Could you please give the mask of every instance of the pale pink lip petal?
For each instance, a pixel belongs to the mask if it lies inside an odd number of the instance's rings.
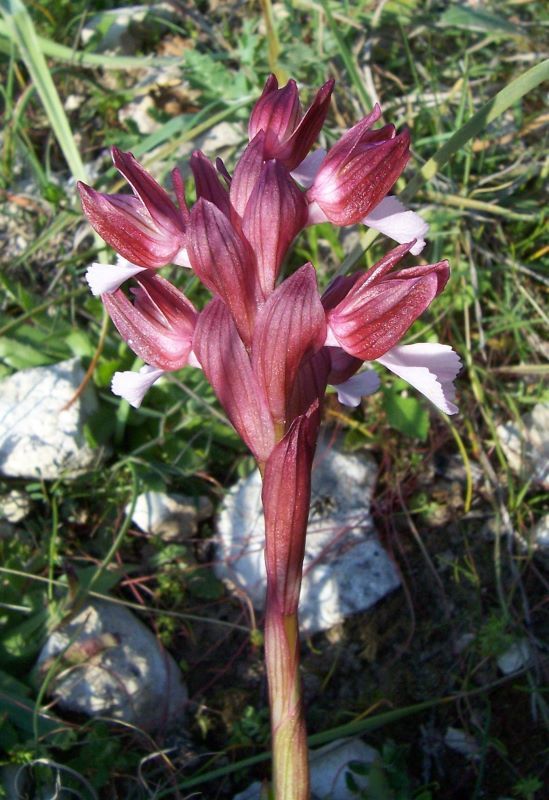
[[[305,189],[310,188],[315,178],[326,155],[326,151],[321,148],[310,153],[306,157],[291,173],[292,178]]]
[[[327,333],[325,341],[324,346],[341,348],[341,346],[332,329],[328,324],[327,329]]]
[[[306,224],[307,227],[313,225],[323,223],[328,221],[328,218],[324,212],[316,202],[310,202],[308,206],[308,216]]]
[[[380,379],[376,372],[372,370],[366,370],[353,376],[342,383],[335,386],[338,395],[338,399],[341,404],[352,407],[357,407],[360,403],[361,398],[377,391],[380,385]]]
[[[187,366],[194,367],[202,370],[202,366],[193,350],[191,350],[191,351],[188,358]]]
[[[139,273],[146,270],[146,268],[138,266],[119,256],[115,265],[109,265],[94,262],[87,270],[85,276],[91,291],[94,296],[99,296],[102,294],[110,294],[116,291],[125,281]]]
[[[393,348],[376,360],[412,385],[442,411],[448,414],[456,414],[459,408],[454,404],[455,396],[455,389],[453,382],[460,370],[462,365],[458,356],[449,345],[425,343],[410,344]]]
[[[116,372],[113,377],[111,385],[112,392],[116,395],[120,396],[135,408],[139,408],[145,395],[148,390],[158,379],[164,375],[164,370],[159,369],[145,364],[138,372],[127,371],[121,372]]]
[[[188,254],[187,248],[183,248],[174,256],[173,262],[175,265],[187,268],[191,268],[190,260]]]
[[[429,225],[422,218],[419,214],[407,209],[396,196],[387,196],[361,221],[366,225],[372,228],[402,244],[416,240],[410,251],[414,256],[421,253],[426,244],[425,239],[429,229]]]

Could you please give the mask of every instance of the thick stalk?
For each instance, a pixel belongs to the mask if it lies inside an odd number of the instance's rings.
[[[262,498],[265,513],[267,592],[265,631],[266,662],[271,713],[274,800],[310,800],[308,754],[299,675],[299,637],[297,612],[300,592],[311,487],[311,470],[319,416],[317,402],[312,405],[307,413],[294,419],[287,432],[274,448],[265,465]]]
[[[299,641],[297,612],[284,614],[273,592],[268,589],[265,628],[265,647],[271,717],[273,764],[273,783],[275,800],[310,800],[308,753],[305,722],[303,712],[299,671]]]

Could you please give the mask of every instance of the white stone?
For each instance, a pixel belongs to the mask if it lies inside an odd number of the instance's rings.
[[[545,514],[538,522],[534,528],[532,538],[533,545],[534,549],[542,553],[549,553],[549,514]]]
[[[14,524],[23,520],[29,514],[31,507],[31,502],[28,494],[23,491],[14,489],[7,494],[0,497],[0,518]]]
[[[198,523],[213,513],[213,507],[211,501],[206,497],[194,498],[176,494],[168,495],[162,492],[150,491],[140,495],[137,499],[132,520],[143,532],[162,535],[167,540],[181,540],[192,537],[197,533]],[[126,511],[128,514],[132,504],[128,504]]]
[[[532,412],[522,417],[520,425],[512,422],[497,426],[497,431],[502,448],[512,470],[527,479],[531,477],[534,482],[540,484],[544,489],[549,489],[549,403],[534,405]]]
[[[99,460],[100,452],[89,447],[85,441],[83,427],[86,420],[97,408],[97,402],[93,388],[89,385],[81,396],[66,408],[84,378],[84,371],[78,358],[74,358],[54,365],[32,368],[20,371],[0,381],[0,473],[6,476],[16,477],[53,479],[86,471]]]
[[[147,23],[146,18],[148,14],[167,19],[174,17],[174,12],[169,2],[128,6],[103,11],[95,15],[84,24],[80,34],[83,43],[87,44],[98,31],[105,31],[96,45],[96,50],[101,51],[116,50],[128,55],[134,53],[142,40],[145,27]]]
[[[531,651],[529,643],[525,638],[515,642],[501,655],[497,658],[497,664],[501,672],[506,675],[516,672],[526,666],[531,661]]]
[[[375,463],[369,456],[344,455],[332,446],[321,446],[318,451],[313,470],[312,502],[307,537],[299,612],[301,633],[309,634],[328,629],[354,613],[366,610],[386,594],[398,587],[400,582],[395,567],[382,548],[374,529],[369,508],[377,471]],[[214,568],[218,577],[246,591],[257,610],[263,608],[266,582],[263,550],[264,544],[264,523],[261,504],[261,480],[259,472],[255,472],[238,482],[228,493],[222,505],[217,524],[217,556]]]
[[[378,756],[378,751],[358,739],[345,739],[332,742],[316,750],[309,751],[309,756],[311,791],[316,800],[356,800],[357,795],[351,792],[346,782],[347,765],[351,762],[358,762],[362,765],[370,765]],[[234,800],[261,800],[261,786],[260,782],[255,782],[243,792],[235,795]],[[368,784],[366,776],[351,773],[359,789],[366,789]]]
[[[449,726],[446,731],[444,738],[445,745],[450,749],[470,759],[476,759],[480,758],[480,750],[479,745],[474,736],[462,729]]]
[[[45,674],[55,658],[62,652],[61,670],[50,684],[49,689],[58,710],[117,719],[150,731],[182,720],[188,695],[179,669],[172,657],[160,646],[152,632],[147,628],[125,607],[102,601],[95,601],[83,609],[77,616],[51,634],[41,652],[38,661],[41,676]]]

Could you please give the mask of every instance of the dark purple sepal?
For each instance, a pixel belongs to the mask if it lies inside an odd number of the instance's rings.
[[[265,462],[271,452],[275,442],[274,429],[265,395],[253,371],[249,356],[237,330],[229,310],[221,299],[215,297],[200,314],[193,339],[193,350],[226,413],[234,427],[260,464]]]
[[[243,217],[249,198],[260,175],[264,161],[263,155],[264,139],[264,134],[261,130],[248,145],[241,156],[237,164],[231,181],[230,194],[230,200],[233,207],[239,217]]]
[[[298,370],[305,359],[310,357],[324,344],[327,329],[324,310],[319,297],[315,271],[311,264],[306,264],[286,280],[269,296],[257,315],[252,345],[252,363],[268,402],[273,419],[277,425],[287,425],[287,406]]]
[[[192,268],[205,286],[224,300],[234,319],[239,332],[246,345],[250,345],[260,291],[257,282],[254,253],[247,240],[236,231],[227,217],[216,205],[204,199],[199,199],[192,209],[188,236],[187,249]]]
[[[265,163],[247,203],[243,219],[242,229],[256,255],[259,281],[265,296],[269,295],[273,290],[284,258],[288,249],[295,237],[305,226],[307,219],[307,203],[303,194],[291,178],[288,171],[279,161],[271,160]]]
[[[192,155],[190,159],[190,165],[194,176],[197,199],[201,198],[211,202],[226,216],[230,218],[231,211],[229,194],[225,186],[221,183],[218,172],[208,159],[202,152],[197,150]]]
[[[275,603],[281,614],[292,614],[296,612],[299,598],[311,489],[311,472],[318,429],[318,399],[306,413],[296,418],[281,441],[276,445],[265,466],[262,495],[265,518],[266,540],[265,555],[270,601]]]
[[[198,314],[194,306],[180,291],[165,279],[152,272],[144,272],[135,277],[138,286],[132,290],[133,302],[119,289],[111,294],[103,294],[101,298],[112,320],[122,337],[133,351],[148,364],[164,370],[176,370],[186,365],[191,349],[193,335]]]

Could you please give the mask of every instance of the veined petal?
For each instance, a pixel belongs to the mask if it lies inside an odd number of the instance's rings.
[[[184,244],[184,234],[174,235],[156,229],[146,209],[137,197],[130,195],[110,195],[98,192],[79,181],[78,187],[84,212],[89,222],[101,237],[122,256],[132,263],[148,268],[158,268],[169,263]]]
[[[338,399],[341,404],[352,407],[357,407],[360,403],[362,397],[370,395],[378,390],[381,382],[377,373],[373,370],[366,370],[352,376],[342,383],[336,385]]]
[[[197,199],[202,198],[214,204],[224,214],[230,218],[230,205],[229,194],[226,188],[222,185],[217,171],[205,155],[200,151],[195,151],[190,158],[190,165],[194,176],[195,182]]]
[[[157,380],[164,375],[164,370],[153,367],[149,365],[145,365],[137,372],[130,371],[116,372],[112,378],[111,389],[115,395],[120,396],[135,408],[139,408],[146,393]]]
[[[275,444],[274,429],[265,395],[252,369],[249,356],[236,328],[230,313],[224,302],[218,298],[214,298],[200,314],[193,341],[193,350],[217,396],[233,425],[259,462],[265,462]]]
[[[326,156],[326,151],[322,147],[308,154],[305,158],[296,168],[291,171],[291,177],[301,186],[306,189],[310,188]]]
[[[113,146],[112,151],[113,164],[126,179],[149,213],[156,225],[170,233],[177,235],[183,234],[183,225],[179,211],[166,192],[139,163],[131,153],[126,153]]]
[[[395,347],[376,360],[409,383],[428,398],[436,407],[447,414],[456,414],[458,409],[454,402],[455,398],[455,389],[453,382],[462,367],[461,360],[449,345],[433,343],[418,343]]]
[[[264,161],[263,154],[265,133],[261,130],[250,143],[249,143],[239,160],[234,171],[230,189],[230,201],[237,214],[241,217],[243,216],[250,196],[256,183],[259,178]]]
[[[356,295],[348,306],[345,301],[328,314],[329,325],[341,347],[351,355],[364,360],[372,360],[377,359],[397,344],[411,325],[426,309],[437,294],[437,274],[427,274],[422,277],[406,280],[387,280],[368,288],[364,295]]]
[[[114,266],[95,262],[90,265],[85,273],[85,277],[91,291],[94,296],[98,296],[116,291],[125,281],[139,273],[145,271],[146,267],[141,267],[133,264],[119,255]]]
[[[285,167],[278,160],[271,160],[264,164],[257,182],[249,198],[243,218],[242,229],[256,255],[259,280],[265,297],[272,292],[283,260],[292,241],[305,225],[307,217],[307,204],[304,196],[290,177]]]
[[[252,364],[267,398],[273,419],[279,424],[287,424],[287,405],[297,372],[305,358],[311,357],[324,343],[326,336],[325,313],[319,297],[315,271],[311,264],[305,264],[271,294],[257,315],[252,346]]]
[[[376,207],[390,190],[403,170],[409,157],[410,136],[406,129],[396,136],[393,125],[370,131],[371,125],[380,117],[380,108],[376,106],[373,112],[343,136],[329,151],[307,193],[310,202],[316,202],[334,224],[341,226],[355,224]]]
[[[266,81],[262,94],[252,110],[248,128],[249,139],[252,140],[261,129],[265,134],[264,158],[275,158],[281,142],[285,140],[295,129],[301,114],[298,89],[295,81],[291,79],[283,89],[278,89],[278,82],[275,76],[271,74]]]
[[[197,314],[195,308],[178,289],[156,274],[145,271],[137,277],[138,287],[133,290],[134,302],[133,304],[120,289],[110,294],[103,294],[101,298],[118,331],[134,352],[147,363],[163,370],[174,370],[186,365],[191,349],[191,345]]]
[[[419,255],[425,246],[425,238],[429,229],[428,223],[417,213],[407,209],[401,201],[395,196],[386,196],[361,222],[400,243],[415,242],[409,251],[414,255]]]
[[[224,300],[234,319],[239,332],[246,345],[250,345],[259,293],[256,281],[256,273],[254,253],[247,240],[237,232],[225,214],[211,202],[200,198],[192,208],[188,242],[188,251],[192,267],[205,286]]]
[[[331,78],[318,90],[312,103],[291,135],[286,140],[279,149],[276,156],[290,171],[303,161],[317,137],[324,123],[329,107],[335,81]]]
[[[269,590],[273,592],[282,614],[290,614],[296,611],[299,597],[311,487],[311,470],[318,427],[318,401],[311,406],[308,412],[295,419],[283,439],[276,445],[265,466],[262,498],[265,514],[265,557]]]

